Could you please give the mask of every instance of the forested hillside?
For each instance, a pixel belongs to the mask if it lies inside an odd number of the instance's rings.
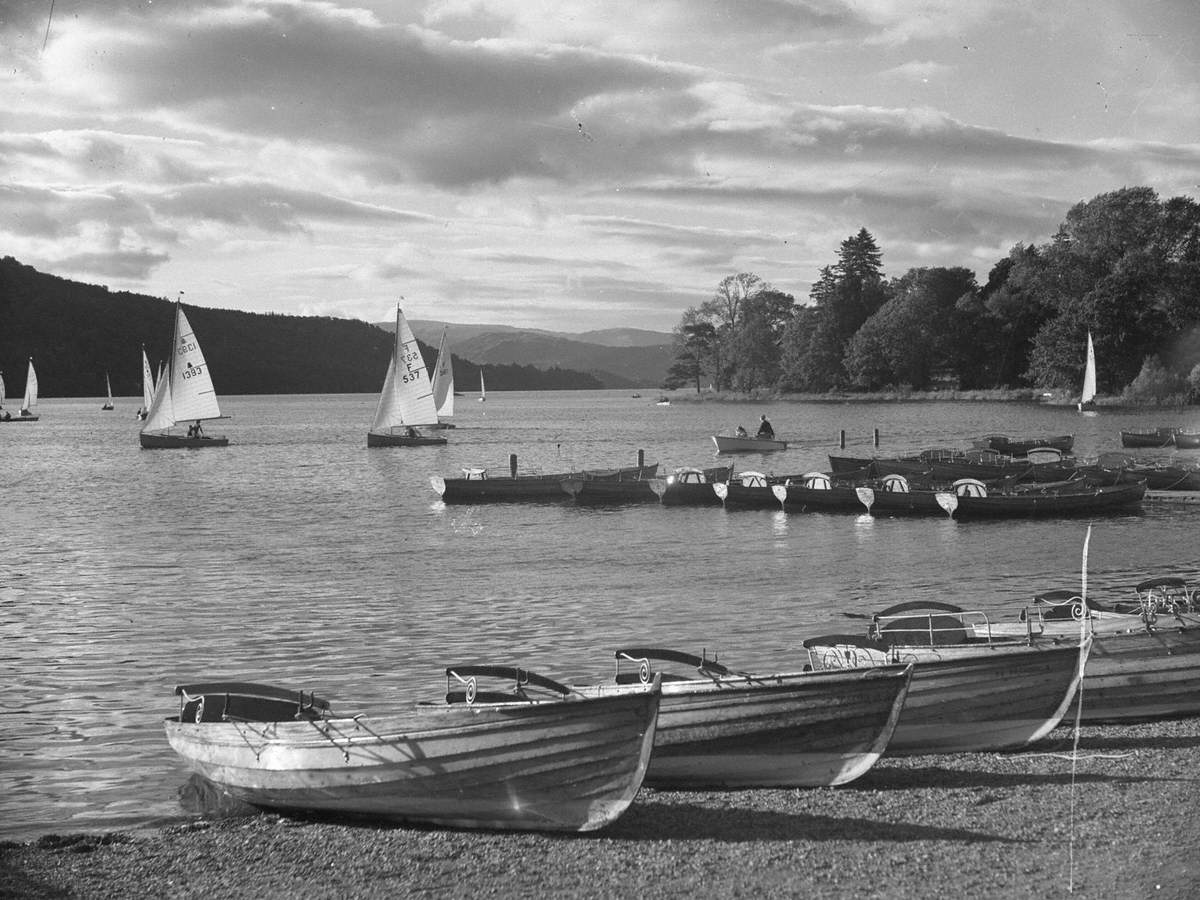
[[[102,396],[106,371],[116,395],[141,395],[141,347],[155,366],[167,356],[173,334],[173,303],[168,300],[80,283],[42,273],[7,256],[0,260],[0,364],[10,395],[23,391],[27,358],[34,357],[42,396]],[[390,333],[362,321],[250,313],[190,306],[184,296],[188,318],[201,342],[219,394],[376,392],[380,389],[394,341]],[[558,369],[543,371],[530,366],[489,366],[484,367],[489,390],[541,390],[596,388],[602,386],[590,375]],[[479,365],[454,356],[455,384],[472,391],[479,382]],[[427,363],[432,363],[437,349],[421,345]]]

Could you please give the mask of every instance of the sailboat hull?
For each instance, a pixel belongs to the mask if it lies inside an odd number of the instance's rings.
[[[447,439],[439,436],[419,435],[412,437],[405,435],[368,432],[367,437],[367,447],[397,447],[443,445],[447,444]]]
[[[0,422],[34,422],[39,420],[40,416],[34,415],[19,415],[8,418],[0,418]]]
[[[225,437],[211,437],[203,436],[199,438],[167,434],[140,433],[139,438],[142,449],[200,449],[214,447],[224,447],[229,445],[229,439]]]

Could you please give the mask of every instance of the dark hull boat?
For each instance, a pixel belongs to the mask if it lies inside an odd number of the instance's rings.
[[[464,469],[464,477],[452,478],[433,476],[430,480],[433,489],[447,503],[514,502],[564,502],[572,495],[562,486],[565,480],[577,480],[621,481],[627,484],[632,483],[639,494],[644,490],[653,494],[648,481],[656,476],[658,463],[611,469],[594,469],[575,473],[529,474],[502,476],[491,476],[485,468]]]
[[[143,449],[202,449],[229,446],[229,439],[223,436],[211,437],[191,437],[166,433],[140,433],[139,438],[140,444]]]

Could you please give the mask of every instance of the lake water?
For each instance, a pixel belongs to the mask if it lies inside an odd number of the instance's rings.
[[[869,455],[877,428],[882,452],[967,444],[985,433],[1074,434],[1079,456],[1119,448],[1119,429],[1181,423],[1182,413],[1113,412],[1085,418],[1069,408],[1000,403],[674,404],[666,408],[624,392],[493,393],[485,404],[464,396],[447,447],[366,449],[375,396],[228,397],[221,402],[232,418],[207,430],[230,435],[232,447],[201,452],[140,450],[133,415],[139,400],[118,398],[115,412],[100,412],[100,399],[42,401],[40,423],[0,426],[0,647],[3,703],[0,707],[0,837],[145,825],[184,816],[177,795],[188,774],[165,742],[161,720],[176,711],[175,684],[222,678],[263,681],[324,693],[339,711],[377,712],[443,693],[445,665],[473,661],[513,662],[563,679],[598,680],[610,677],[614,648],[646,643],[713,652],[738,668],[795,669],[803,664],[801,641],[817,634],[863,628],[843,612],[867,613],[903,600],[935,598],[998,612],[1050,587],[1077,587],[1087,520],[983,522],[645,506],[582,509],[569,504],[444,506],[428,481],[478,464],[504,474],[514,452],[524,470],[554,471],[633,464],[640,449],[664,467],[715,464],[710,434],[769,415],[779,435],[795,442],[786,453],[740,459],[743,468],[791,474],[825,467],[843,429],[850,453]],[[1096,521],[1090,544],[1088,583],[1093,594],[1128,593],[1136,581],[1154,574],[1200,575],[1199,510],[1145,504],[1141,513]]]

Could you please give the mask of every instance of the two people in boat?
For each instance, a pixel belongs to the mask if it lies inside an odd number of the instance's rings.
[[[196,420],[195,424],[189,427],[187,433],[187,438],[203,438],[203,433],[200,420]]]
[[[735,437],[743,438],[748,437],[748,432],[742,425],[738,425],[735,432]]]
[[[760,425],[757,432],[756,437],[767,439],[775,439],[775,433],[765,414],[760,416]]]

